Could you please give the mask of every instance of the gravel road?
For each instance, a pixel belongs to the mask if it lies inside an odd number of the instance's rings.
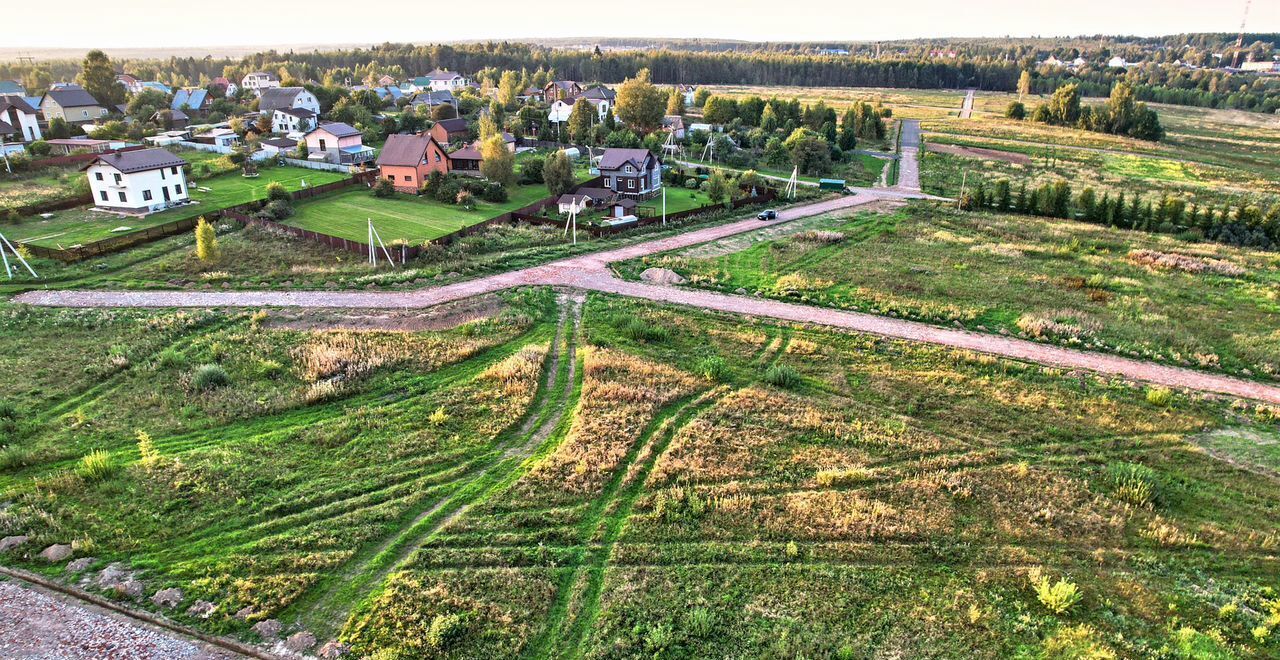
[[[0,658],[12,659],[71,660],[175,660],[179,659],[230,660],[243,657],[199,642],[180,638],[164,630],[133,621],[121,615],[57,595],[35,590],[7,581],[0,583]]]

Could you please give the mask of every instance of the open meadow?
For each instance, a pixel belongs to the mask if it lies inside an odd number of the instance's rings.
[[[281,637],[303,630],[377,657],[697,657],[1052,656],[1087,648],[1128,657],[1269,657],[1277,653],[1277,496],[1275,455],[1253,449],[1276,439],[1274,412],[930,346],[710,314],[595,295],[577,299],[526,289],[425,311],[142,312],[0,308],[0,368],[24,378],[0,380],[0,487],[10,505],[0,512],[0,534],[31,537],[2,558],[199,628],[256,642],[279,620]],[[78,572],[33,558],[50,542],[71,544]],[[162,606],[149,597],[160,589],[177,589]]]
[[[1280,255],[1074,222],[1001,214],[975,214],[915,205],[889,213],[832,214],[790,224],[785,232],[643,258],[620,266],[621,272],[635,276],[648,267],[670,268],[699,286],[889,315],[1025,337],[1262,378],[1280,378]]]

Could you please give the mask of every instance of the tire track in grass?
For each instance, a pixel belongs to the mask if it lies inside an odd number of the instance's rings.
[[[456,488],[416,514],[376,547],[356,555],[348,564],[348,569],[324,586],[320,583],[290,608],[305,627],[319,636],[332,636],[360,607],[375,598],[391,572],[410,558],[411,554],[434,534],[476,502],[481,501],[498,487],[509,483],[533,462],[528,452],[552,435],[570,416],[567,411],[576,401],[579,369],[576,363],[576,335],[580,323],[581,303],[576,299],[563,305],[555,339],[549,352],[547,373],[522,423],[500,437],[490,450],[472,462],[472,466],[455,481]]]
[[[576,552],[573,560],[558,581],[556,598],[549,611],[544,628],[522,656],[527,657],[563,657],[574,653],[586,630],[587,619],[594,620],[590,613],[597,605],[605,564],[612,548],[652,466],[669,444],[675,433],[723,394],[719,388],[679,399],[658,412],[618,466],[600,494],[593,500],[587,515],[577,527],[585,544]],[[572,603],[584,600],[576,613],[570,611]],[[603,543],[593,544],[589,539],[602,537]]]

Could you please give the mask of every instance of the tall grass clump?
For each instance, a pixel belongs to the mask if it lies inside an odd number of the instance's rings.
[[[1065,614],[1080,601],[1083,597],[1076,584],[1061,577],[1057,582],[1053,582],[1038,569],[1034,569],[1029,576],[1032,587],[1036,594],[1039,601],[1052,613],[1058,615]]]
[[[1173,395],[1172,391],[1166,388],[1158,387],[1148,388],[1145,395],[1148,403],[1160,407],[1166,407],[1170,405],[1172,401]]]
[[[631,317],[622,328],[622,334],[633,341],[648,342],[665,341],[669,336],[669,332],[666,327],[658,325],[639,317]]]
[[[1133,463],[1118,463],[1107,466],[1107,479],[1111,486],[1113,495],[1122,501],[1135,506],[1144,507],[1152,504],[1156,501],[1158,480],[1156,472],[1147,466]]]
[[[725,380],[728,374],[728,369],[727,364],[723,358],[719,356],[709,356],[701,359],[697,364],[696,370],[702,377],[711,382],[717,382]]]
[[[764,374],[764,380],[767,384],[784,389],[792,389],[800,384],[802,379],[799,373],[793,367],[783,364],[778,364],[770,367]]]
[[[76,469],[78,475],[87,481],[102,481],[114,473],[116,466],[109,452],[102,450],[96,450],[81,458]]]
[[[156,465],[160,459],[160,455],[151,436],[145,430],[139,429],[136,433],[137,446],[139,451],[141,465],[146,469],[150,469]]]
[[[203,392],[212,390],[230,384],[230,379],[224,368],[216,364],[204,364],[197,368],[192,376],[192,385],[195,390]]]

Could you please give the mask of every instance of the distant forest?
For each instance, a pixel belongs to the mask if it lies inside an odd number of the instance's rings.
[[[1082,94],[1105,97],[1116,80],[1132,82],[1141,101],[1273,112],[1280,108],[1280,77],[1225,72],[1216,68],[1236,58],[1234,34],[1189,34],[1149,38],[1096,36],[1047,39],[1008,39],[918,40],[869,43],[754,43],[729,41],[608,39],[561,40],[545,45],[501,42],[427,45],[394,44],[318,52],[260,52],[241,58],[178,58],[119,61],[118,68],[142,78],[180,85],[198,85],[222,74],[237,81],[245,72],[266,69],[291,79],[329,83],[361,82],[371,74],[385,72],[401,76],[421,74],[438,67],[472,74],[504,70],[549,71],[559,78],[615,84],[647,67],[656,83],[973,89],[1015,92],[1021,71],[1032,71],[1034,92],[1046,93],[1067,82],[1079,83]],[[60,60],[26,64],[0,63],[0,78],[17,78],[37,90],[53,81],[73,79],[80,69],[78,61]],[[1239,59],[1272,59],[1280,34],[1248,34]],[[1076,71],[1037,65],[1050,55],[1066,61],[1081,56],[1090,63]],[[1116,54],[1140,65],[1127,69],[1107,68],[1104,61]]]

